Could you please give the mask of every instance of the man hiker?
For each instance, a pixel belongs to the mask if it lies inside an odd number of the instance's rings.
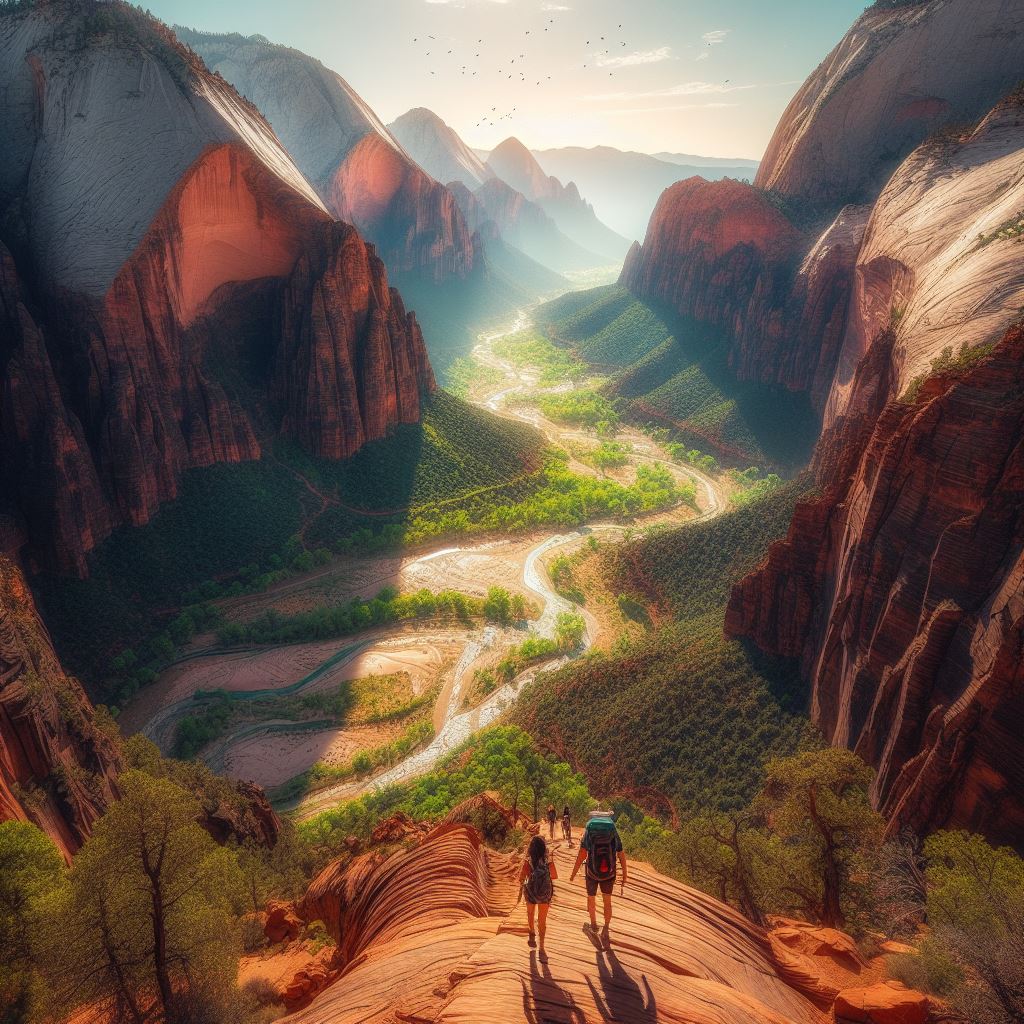
[[[572,847],[571,812],[569,806],[565,804],[562,815],[562,825],[563,837],[569,847]]]
[[[551,840],[553,840],[556,820],[556,810],[553,804],[549,804],[546,813],[546,817],[549,827],[549,836]]]
[[[601,945],[608,950],[610,943],[609,929],[612,916],[612,895],[617,873],[617,866],[621,866],[621,884],[624,889],[627,879],[627,864],[621,840],[613,821],[613,813],[606,811],[592,812],[584,831],[576,861],[570,876],[571,883],[582,865],[586,864],[585,874],[590,931],[593,936],[597,934],[596,906],[596,895],[599,888],[602,894],[604,924],[600,934]]]

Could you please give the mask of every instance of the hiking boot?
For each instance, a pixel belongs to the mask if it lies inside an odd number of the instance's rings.
[[[530,932],[528,938],[528,946],[531,948],[535,948],[537,944],[536,939],[535,933]]]

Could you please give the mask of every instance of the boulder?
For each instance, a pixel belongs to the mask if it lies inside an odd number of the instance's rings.
[[[832,1012],[837,1024],[926,1024],[929,1014],[929,1000],[923,993],[908,989],[898,983],[889,981],[862,988],[852,988],[841,991],[836,998]]]

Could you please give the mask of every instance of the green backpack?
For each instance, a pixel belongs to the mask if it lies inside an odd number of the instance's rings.
[[[616,847],[617,831],[613,821],[607,817],[591,818],[587,823],[585,831],[588,844],[588,853],[586,865],[587,874],[592,880],[603,881],[616,877]]]

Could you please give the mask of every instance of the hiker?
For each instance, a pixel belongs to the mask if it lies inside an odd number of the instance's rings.
[[[592,812],[584,831],[576,861],[570,876],[570,882],[574,880],[581,866],[586,863],[586,887],[590,934],[597,935],[596,908],[596,893],[599,888],[603,899],[603,916],[604,924],[600,934],[601,945],[607,950],[610,945],[609,931],[612,914],[612,895],[617,873],[617,862],[621,869],[621,884],[624,889],[627,879],[627,864],[621,840],[614,824],[612,812]]]
[[[534,924],[535,910],[537,917],[537,930],[539,934],[539,960],[543,963],[548,962],[545,947],[546,921],[553,894],[553,880],[557,878],[557,869],[553,859],[549,856],[547,846],[543,837],[538,835],[532,838],[520,874],[522,892],[526,899],[529,932],[528,945],[532,948],[537,946]]]
[[[549,804],[547,809],[546,816],[549,827],[549,836],[552,841],[554,838],[554,833],[556,818],[556,810],[553,804]]]
[[[562,818],[562,826],[563,836],[568,846],[572,847],[571,822],[571,814],[569,806],[565,805],[563,809]]]

